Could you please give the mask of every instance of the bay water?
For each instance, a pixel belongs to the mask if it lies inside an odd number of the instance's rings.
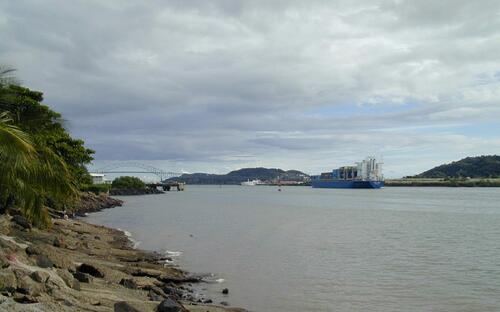
[[[500,311],[500,188],[472,188],[388,187],[378,190],[346,189],[314,189],[307,187],[282,187],[282,192],[271,186],[188,186],[185,191],[153,195],[119,197],[125,201],[124,206],[90,214],[85,221],[127,230],[139,244],[139,248],[164,252],[175,260],[174,264],[191,272],[214,274],[214,283],[204,283],[195,287],[216,303],[222,301],[256,311]],[[223,288],[229,288],[228,296],[220,294]]]

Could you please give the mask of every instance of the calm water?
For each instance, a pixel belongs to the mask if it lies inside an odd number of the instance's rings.
[[[208,294],[218,302],[224,300],[235,306],[242,306],[254,311],[500,311],[500,188],[388,188],[377,190],[312,189],[305,187],[285,187],[281,193],[275,187],[205,186],[188,186],[186,192],[172,192],[162,195],[124,197],[125,206],[90,215],[87,221],[128,230],[141,243],[140,248],[167,251],[182,251],[176,262],[182,267],[194,272],[212,272],[226,281],[220,284],[204,285]],[[229,287],[230,295],[222,299],[218,294],[223,287]]]

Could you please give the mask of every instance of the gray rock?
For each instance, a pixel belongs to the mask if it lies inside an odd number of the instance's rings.
[[[225,306],[229,306],[229,303],[225,301],[221,301],[220,304],[220,305]]]
[[[152,301],[161,301],[165,298],[162,296],[161,296],[152,290],[151,289],[148,293],[148,298]]]
[[[28,295],[18,295],[13,298],[14,302],[15,301],[22,304],[27,304],[38,303],[38,300],[32,296]]]
[[[92,277],[90,275],[80,272],[76,272],[72,274],[77,281],[84,283],[90,283],[92,281]]]
[[[31,245],[25,249],[25,251],[28,256],[37,255],[41,254],[41,252],[39,248],[35,246]]]
[[[44,268],[51,268],[55,265],[54,264],[47,256],[43,255],[37,255],[36,259],[36,263],[39,267]]]
[[[50,275],[46,272],[42,271],[36,271],[32,273],[30,275],[33,280],[40,283],[45,283],[48,279]]]
[[[167,296],[163,290],[160,287],[156,286],[147,286],[142,289],[147,290],[149,290],[160,296],[166,298],[164,297],[168,297]]]
[[[32,227],[30,223],[28,222],[26,218],[21,215],[15,215],[12,217],[12,221],[14,222],[22,228],[27,229],[31,229]]]
[[[184,311],[184,308],[177,302],[170,298],[168,298],[164,300],[157,306],[156,311],[159,312],[175,312]]]
[[[76,290],[80,290],[80,282],[74,278],[72,274],[69,271],[61,269],[58,269],[57,272],[58,274],[68,287],[69,287]]]
[[[53,241],[53,246],[57,247],[61,248],[59,247],[64,247],[65,244],[64,244],[63,240],[56,236]]]
[[[5,290],[9,292],[13,292],[16,290],[17,286],[17,281],[16,277],[12,271],[1,271],[0,274],[0,290]]]
[[[28,276],[24,276],[23,278],[17,280],[17,291],[23,294],[31,296],[39,296],[40,294],[43,290],[43,285],[39,283],[36,282]]]
[[[86,273],[90,275],[98,278],[102,278],[104,277],[104,273],[99,269],[94,266],[89,264],[84,263],[78,267],[77,270],[82,273]]]
[[[141,312],[139,311],[128,303],[124,301],[120,301],[122,302],[116,302],[114,305],[114,312]]]
[[[175,287],[165,286],[164,285],[162,289],[165,294],[170,295],[174,297],[182,297],[183,295],[183,291],[180,290]]]

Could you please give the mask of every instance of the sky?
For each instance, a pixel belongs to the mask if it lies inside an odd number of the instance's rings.
[[[96,150],[94,168],[118,161],[136,161],[170,171],[222,173],[243,167],[276,167],[316,173],[351,164],[370,154],[382,158],[386,177],[398,177],[420,173],[434,166],[470,156],[500,153],[500,0],[419,0],[345,0],[311,1],[256,0],[252,1],[210,0],[112,1],[17,0],[0,2],[0,63],[17,69],[17,76],[24,85],[44,92],[45,104],[62,113],[72,134],[85,140],[87,146]]]

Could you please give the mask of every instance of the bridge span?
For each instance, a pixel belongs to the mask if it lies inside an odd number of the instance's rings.
[[[94,171],[96,173],[109,174],[153,174],[157,176],[160,180],[162,182],[168,179],[181,176],[183,173],[167,171],[156,167],[141,163],[137,162],[121,162],[119,163],[113,163],[100,168]],[[136,170],[131,170],[132,167]]]

